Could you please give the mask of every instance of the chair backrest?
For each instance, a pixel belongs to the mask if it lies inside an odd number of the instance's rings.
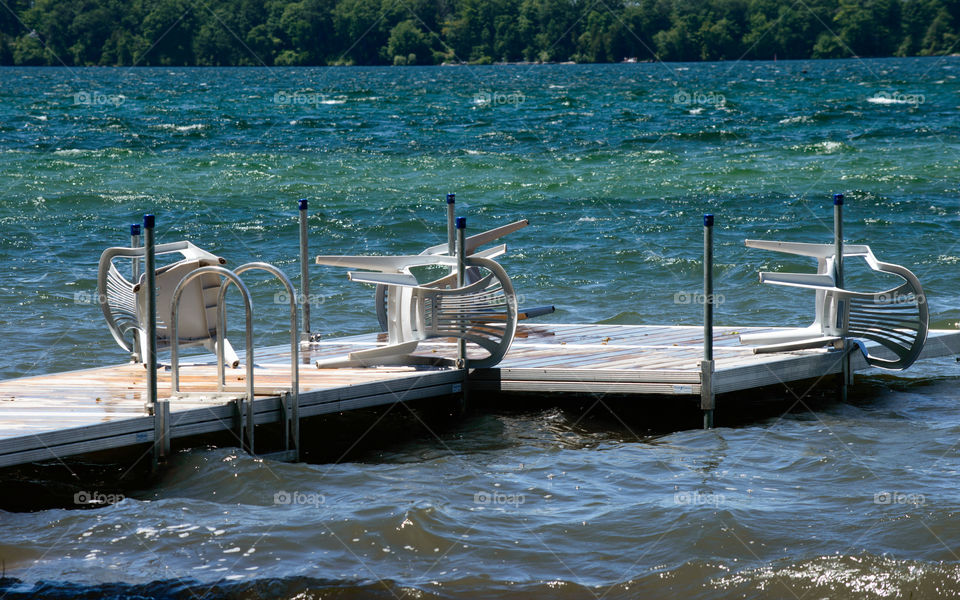
[[[423,339],[442,337],[460,338],[477,345],[489,352],[489,356],[481,359],[471,358],[469,363],[472,367],[481,368],[491,367],[500,362],[511,346],[516,330],[518,307],[515,293],[511,281],[501,266],[493,260],[469,256],[464,263],[469,267],[488,271],[479,279],[460,288],[421,287],[413,288],[412,304],[417,314],[417,327]]]

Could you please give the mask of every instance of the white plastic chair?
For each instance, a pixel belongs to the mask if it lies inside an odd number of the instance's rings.
[[[486,350],[488,357],[468,359],[471,367],[484,368],[497,364],[507,352],[515,335],[518,312],[516,298],[511,281],[502,267],[489,257],[505,253],[504,245],[465,258],[465,266],[476,271],[478,279],[461,287],[447,287],[448,282],[455,286],[455,274],[421,286],[409,270],[415,267],[433,265],[456,267],[457,257],[441,255],[383,256],[317,256],[316,264],[365,269],[376,272],[349,272],[350,280],[386,286],[385,306],[388,339],[386,346],[349,353],[348,359],[318,361],[317,366],[322,368],[398,364],[415,364],[426,360],[411,355],[423,339],[451,337],[463,339]],[[449,360],[433,361],[427,357],[426,362],[450,362]]]
[[[112,335],[119,345],[130,353],[136,362],[143,362],[147,340],[147,294],[145,273],[136,282],[132,282],[119,272],[113,261],[117,258],[144,259],[145,248],[113,247],[104,251],[100,258],[98,272],[98,301]],[[181,297],[178,330],[180,347],[202,345],[216,354],[216,335],[218,293],[222,284],[219,275],[211,274],[198,277],[184,289]],[[180,260],[156,269],[157,349],[169,348],[171,343],[166,320],[171,308],[173,292],[184,276],[201,266],[219,266],[225,264],[225,260],[199,248],[187,241],[156,245],[155,255],[178,253],[184,257]],[[234,368],[239,365],[239,359],[228,340],[223,340],[225,363]],[[127,338],[132,331],[132,341]]]
[[[844,245],[844,262],[848,258],[862,258],[873,271],[897,275],[905,282],[889,290],[873,293],[856,292],[836,287],[835,274],[835,245],[746,240],[746,246],[785,253],[818,258],[817,274],[760,272],[760,282],[816,290],[816,313],[814,322],[808,327],[789,331],[740,336],[743,344],[768,344],[757,348],[756,352],[784,351],[831,343],[843,337],[861,338],[875,342],[891,351],[897,358],[893,360],[870,355],[861,344],[866,361],[874,367],[901,370],[907,368],[919,357],[926,340],[929,317],[922,286],[914,274],[902,266],[879,261],[867,245]]]
[[[495,258],[505,252],[505,246],[501,245],[486,252],[477,252],[478,248],[496,240],[508,234],[529,226],[529,221],[525,219],[470,236],[465,239],[465,247],[468,256],[477,256],[489,258]],[[387,286],[379,283],[376,287],[375,296],[375,302],[378,321],[382,331],[387,331],[388,327],[387,318]],[[554,306],[541,306],[518,310],[518,320],[530,318],[554,312]],[[449,256],[449,244],[445,243],[429,247],[419,255],[432,256]],[[450,287],[456,283],[454,274],[433,281],[419,284],[425,287]],[[468,268],[466,274],[465,281],[469,283],[479,280],[480,276],[477,268]],[[410,274],[409,269],[404,272]]]

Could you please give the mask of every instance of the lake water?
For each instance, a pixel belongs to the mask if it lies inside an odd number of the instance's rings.
[[[555,304],[551,322],[698,324],[701,307],[682,300],[701,288],[701,214],[715,213],[719,325],[809,324],[813,298],[758,284],[756,271],[812,269],[804,260],[743,248],[744,237],[828,243],[832,238],[832,193],[846,194],[845,239],[870,244],[880,259],[908,266],[921,278],[934,328],[954,328],[960,318],[960,58],[800,62],[392,68],[216,69],[0,69],[0,379],[124,361],[94,303],[98,255],[106,246],[127,244],[127,225],[155,212],[159,242],[189,239],[237,264],[265,259],[296,275],[297,198],[310,199],[311,254],[410,253],[445,240],[443,194],[453,192],[472,232],[528,217],[532,226],[510,236],[503,263],[527,305]],[[228,449],[199,449],[177,455],[160,478],[135,486],[85,489],[120,501],[95,511],[64,507],[0,514],[0,595],[20,597],[563,598],[905,598],[952,597],[960,590],[959,365],[951,358],[919,363],[905,373],[868,372],[845,404],[811,395],[805,384],[784,391],[790,401],[773,411],[717,415],[719,428],[709,431],[653,423],[641,410],[586,397],[584,407],[501,404],[428,431],[401,408],[384,419],[387,426],[413,433],[375,436],[347,455],[297,465],[262,461]],[[347,282],[342,270],[312,267],[313,329],[327,335],[367,332],[376,327],[369,288]],[[281,343],[286,334],[270,282],[253,284],[258,343]]]

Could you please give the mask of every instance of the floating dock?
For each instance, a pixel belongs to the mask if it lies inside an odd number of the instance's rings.
[[[701,366],[704,349],[703,327],[578,324],[522,324],[507,355],[496,368],[471,370],[433,367],[388,367],[345,369],[317,369],[314,362],[385,343],[385,334],[367,334],[319,341],[303,347],[299,372],[298,417],[296,428],[306,418],[363,408],[460,394],[465,388],[472,392],[530,393],[545,396],[558,393],[656,397],[662,402],[697,402],[702,398],[705,375]],[[0,381],[0,467],[69,458],[111,449],[141,449],[143,459],[149,461],[158,441],[157,417],[147,410],[145,365],[131,363],[113,366]],[[753,347],[739,343],[739,335],[773,331],[777,328],[715,326],[713,338],[714,369],[707,384],[717,395],[806,380],[843,373],[844,353],[828,347],[755,355]],[[217,375],[213,360],[180,366],[180,390],[194,393],[188,398],[170,400],[166,428],[167,440],[188,438],[200,440],[207,434],[238,432],[245,418],[240,401],[217,395]],[[251,404],[254,440],[270,425],[275,429],[290,417],[285,392],[290,386],[290,346],[257,349],[254,374],[256,400]],[[960,355],[960,330],[930,330],[920,359]],[[456,357],[458,341],[441,339],[421,342],[417,355]],[[227,370],[226,391],[245,395],[245,368]],[[159,369],[158,398],[170,397],[170,369]],[[858,350],[848,354],[851,373],[870,368]]]

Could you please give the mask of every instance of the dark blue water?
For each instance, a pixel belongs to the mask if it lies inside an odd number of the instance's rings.
[[[187,238],[237,264],[262,258],[296,274],[296,199],[310,199],[311,253],[404,253],[443,241],[444,193],[454,191],[473,231],[528,217],[533,225],[511,236],[503,262],[527,304],[556,304],[553,321],[696,325],[701,308],[673,300],[700,289],[701,214],[717,214],[719,324],[809,324],[813,299],[759,286],[756,271],[812,269],[802,260],[745,249],[743,238],[831,241],[831,193],[846,193],[846,238],[871,245],[879,258],[912,268],[926,288],[932,327],[955,328],[960,320],[959,58],[857,61],[379,69],[0,69],[0,377],[8,378],[123,361],[94,303],[96,263],[105,246],[126,244],[126,225],[156,212],[160,242]],[[382,442],[340,461],[289,465],[255,459],[224,448],[179,454],[160,480],[145,486],[83,490],[120,501],[100,509],[0,513],[0,558],[6,569],[7,596],[352,597],[665,597],[846,598],[951,597],[960,584],[958,364],[951,358],[918,364],[905,374],[868,373],[848,403],[814,401],[805,384],[784,391],[791,401],[772,414],[723,419],[717,430],[660,431],[640,412],[589,397],[595,412],[532,407],[473,413],[452,425]],[[330,335],[374,330],[369,288],[348,282],[339,270],[313,267],[314,329]],[[286,334],[271,284],[254,283],[258,341],[280,344]]]

